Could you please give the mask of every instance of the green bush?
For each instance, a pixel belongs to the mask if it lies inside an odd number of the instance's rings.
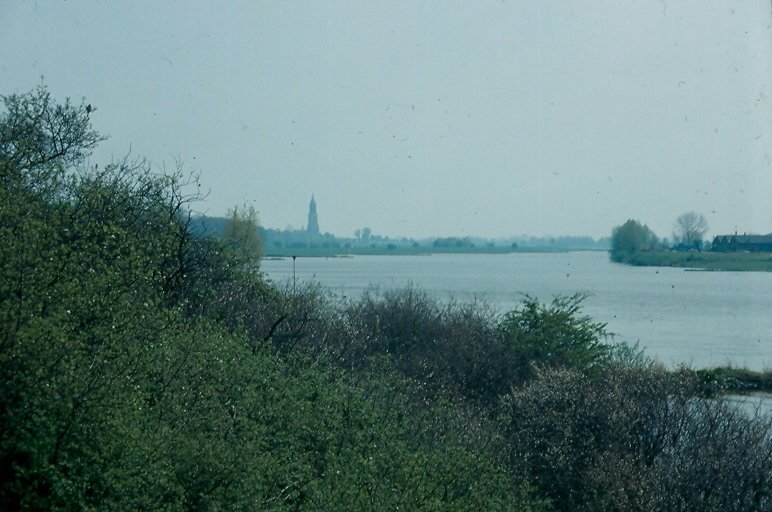
[[[522,383],[531,377],[536,366],[558,367],[575,369],[587,374],[598,374],[610,361],[612,350],[608,342],[611,336],[606,330],[605,324],[593,321],[590,317],[581,315],[581,305],[586,296],[580,294],[569,297],[557,297],[549,304],[544,304],[532,297],[525,297],[521,307],[505,314],[499,325],[499,330],[508,347],[508,356],[515,367],[516,383]]]

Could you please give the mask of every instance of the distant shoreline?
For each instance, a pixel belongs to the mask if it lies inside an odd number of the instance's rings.
[[[274,248],[266,249],[265,259],[276,259],[292,257],[345,257],[370,255],[385,256],[406,256],[410,255],[419,256],[438,254],[522,254],[545,253],[592,252],[608,252],[604,250],[536,247],[527,247],[514,249],[506,247],[461,247],[457,248],[449,247],[398,247],[391,249],[380,246],[375,247],[327,248]]]
[[[645,251],[636,253],[626,258],[622,263],[635,266],[674,267],[694,271],[755,271],[772,272],[772,253],[748,253],[690,252],[668,251]]]

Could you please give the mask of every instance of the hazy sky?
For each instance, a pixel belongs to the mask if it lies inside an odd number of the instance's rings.
[[[628,218],[641,219],[661,236],[670,236],[675,217],[690,209],[706,214],[713,234],[732,231],[772,233],[772,6],[769,0],[449,1],[291,2],[26,1],[0,0],[0,94],[28,91],[40,83],[41,74],[55,97],[85,98],[99,109],[91,116],[97,129],[111,137],[91,159],[96,164],[131,153],[148,157],[158,169],[174,167],[175,159],[201,174],[202,187],[211,193],[197,209],[215,216],[240,203],[254,204],[267,227],[304,226],[310,194],[316,194],[321,230],[347,236],[363,226],[389,236],[553,234],[605,235]]]

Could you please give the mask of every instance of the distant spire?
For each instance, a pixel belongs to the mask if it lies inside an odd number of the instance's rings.
[[[315,199],[313,193],[309,206],[308,220],[307,227],[307,232],[310,236],[314,237],[319,236],[320,232],[319,228],[317,210]]]

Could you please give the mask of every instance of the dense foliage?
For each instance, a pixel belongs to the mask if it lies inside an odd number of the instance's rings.
[[[373,373],[355,381],[321,358],[290,351],[277,352],[271,341],[271,327],[286,317],[286,298],[271,289],[251,265],[253,254],[236,245],[190,235],[189,211],[180,176],[154,176],[143,162],[120,161],[101,169],[82,169],[83,160],[99,137],[89,127],[86,107],[53,104],[45,88],[33,94],[6,98],[2,126],[0,245],[2,249],[0,391],[0,509],[14,509],[376,510],[389,509],[528,509],[528,495],[485,450],[471,450],[452,408],[437,402],[413,411],[409,389],[398,377]]]
[[[548,305],[527,297],[518,309],[503,315],[480,303],[440,302],[415,289],[368,294],[356,299],[340,299],[313,285],[283,286],[267,282],[254,265],[255,244],[238,246],[238,229],[228,241],[193,234],[183,174],[156,175],[141,161],[119,161],[102,168],[85,168],[85,159],[101,137],[90,128],[88,106],[54,103],[46,89],[5,98],[0,127],[0,510],[769,510],[772,460],[769,423],[731,411],[723,402],[698,398],[699,387],[686,377],[666,373],[634,351],[610,344],[604,325],[581,315],[581,297],[558,298]]]
[[[610,256],[613,261],[620,262],[626,262],[640,253],[653,250],[657,245],[658,239],[651,229],[647,226],[636,220],[630,219],[620,226],[615,227],[612,231]]]

